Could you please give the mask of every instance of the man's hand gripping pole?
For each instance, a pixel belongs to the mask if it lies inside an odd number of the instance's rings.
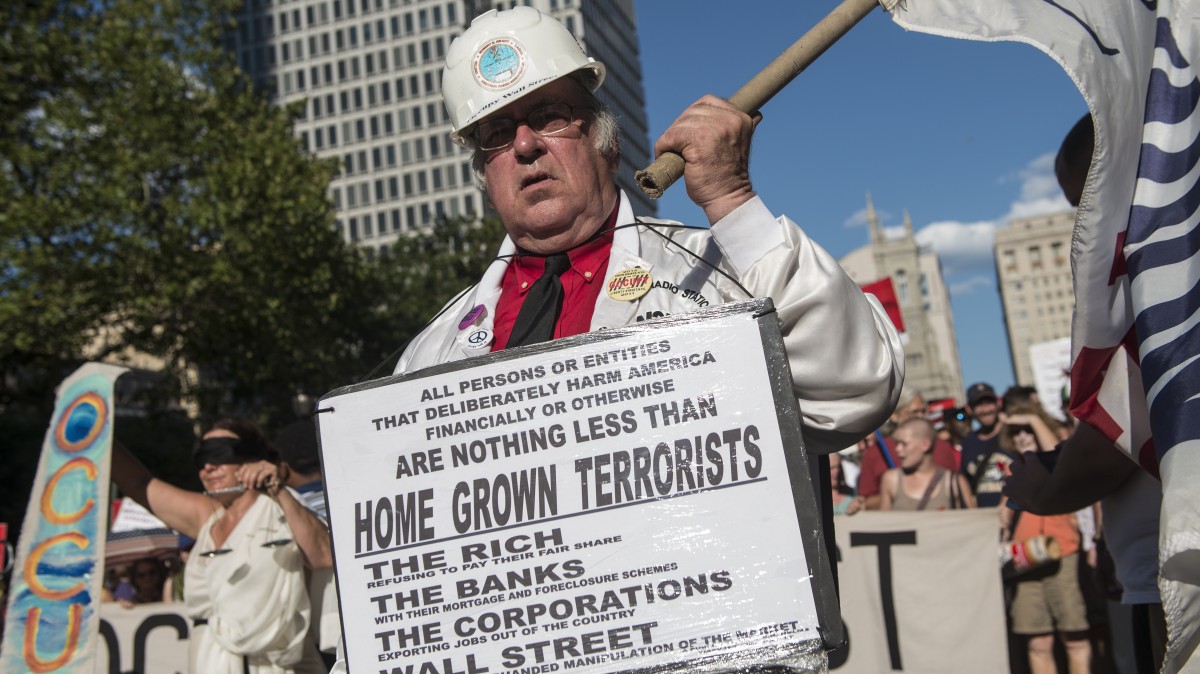
[[[841,4],[729,98],[729,102],[751,116],[879,4],[886,6],[894,4],[894,0],[844,0]],[[684,171],[684,159],[676,153],[665,152],[647,167],[634,175],[643,192],[655,199],[661,197],[665,190],[682,176]]]

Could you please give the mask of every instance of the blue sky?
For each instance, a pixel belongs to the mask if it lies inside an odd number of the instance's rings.
[[[1011,218],[1067,209],[1052,174],[1052,159],[1063,136],[1087,108],[1068,76],[1050,58],[1029,45],[968,42],[906,32],[877,9],[763,108],[764,119],[755,135],[750,177],[772,211],[790,216],[837,258],[866,243],[865,196],[869,191],[885,226],[900,226],[905,209],[911,214],[918,240],[939,252],[951,296],[965,382],[988,381],[1001,390],[1014,382],[992,259],[993,232]],[[636,13],[652,142],[686,106],[707,92],[727,97],[835,7],[834,0],[727,2],[714,0],[638,0]],[[692,222],[706,221],[679,184],[660,201],[659,216]]]

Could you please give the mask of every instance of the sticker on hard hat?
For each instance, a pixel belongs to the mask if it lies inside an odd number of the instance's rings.
[[[526,53],[524,47],[514,39],[506,37],[491,40],[483,45],[476,54],[473,66],[473,71],[476,81],[483,87],[495,90],[507,88],[519,81],[526,69]]]

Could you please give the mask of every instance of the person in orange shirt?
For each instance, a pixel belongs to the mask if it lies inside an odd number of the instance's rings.
[[[1061,559],[1033,569],[1018,577],[1010,609],[1013,633],[1027,637],[1030,668],[1033,674],[1057,673],[1053,652],[1054,638],[1057,633],[1065,646],[1070,674],[1087,674],[1090,670],[1091,651],[1085,602],[1080,588],[1078,574],[1081,537],[1075,514],[1039,516],[1029,512],[1017,512],[1003,504],[1000,509],[1002,533],[1014,543],[1020,543],[1038,536],[1050,536],[1057,542],[1061,551]],[[1030,453],[1052,451],[1059,442],[1058,423],[1031,401],[1010,401],[1006,399],[1002,421],[1005,426],[1000,438],[1001,447],[1012,455],[1032,457]]]

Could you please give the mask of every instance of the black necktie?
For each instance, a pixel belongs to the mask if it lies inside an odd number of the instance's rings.
[[[506,348],[545,342],[553,338],[555,325],[561,311],[564,295],[564,291],[560,277],[571,266],[567,253],[559,253],[546,257],[543,275],[531,286],[517,315]]]

